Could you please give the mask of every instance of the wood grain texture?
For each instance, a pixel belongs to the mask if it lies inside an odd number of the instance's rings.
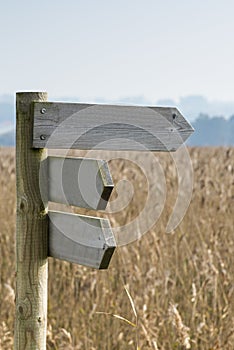
[[[102,160],[88,159],[69,157],[64,158],[62,157],[48,157],[48,200],[54,202],[92,209],[103,210],[105,209],[114,186],[107,163]]]
[[[49,255],[52,257],[83,265],[99,269],[107,269],[111,258],[116,247],[116,242],[109,223],[109,220],[105,219],[97,218],[74,214],[53,211],[49,211],[49,216],[50,220],[49,227]]]
[[[34,124],[33,147],[59,148],[72,149],[70,148],[85,149],[133,150],[140,151],[148,150],[153,151],[173,151],[183,144],[193,131],[191,126],[176,108],[105,105],[69,103],[58,103],[49,102],[45,103],[34,103]]]
[[[17,93],[16,98],[16,170],[17,204],[16,241],[16,304],[15,327],[15,341],[14,346],[15,350],[46,350],[47,303],[47,259],[48,243],[47,245],[48,220],[46,204],[41,200],[39,181],[39,171],[41,162],[45,159],[47,155],[46,150],[40,149],[32,149],[31,144],[33,128],[33,114],[31,108],[31,101],[44,101],[48,98],[46,93]]]

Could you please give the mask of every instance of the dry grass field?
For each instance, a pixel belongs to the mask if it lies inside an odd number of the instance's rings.
[[[167,235],[165,228],[176,198],[177,182],[175,167],[169,154],[156,154],[165,175],[167,190],[167,196],[164,209],[159,219],[153,228],[139,240],[126,246],[119,247],[113,257],[109,269],[104,271],[99,271],[49,258],[49,285],[47,349],[123,350],[128,349],[157,349],[164,350],[177,349],[234,350],[234,148],[193,148],[189,150],[194,170],[194,180],[192,201],[184,219],[173,233]],[[15,177],[14,150],[1,148],[0,153],[0,345],[0,350],[13,349],[15,263]],[[109,165],[115,183],[122,178],[131,179],[135,191],[133,200],[124,211],[112,215],[111,222],[113,226],[131,221],[141,210],[147,191],[145,187],[145,177],[139,169],[125,160],[112,160]]]

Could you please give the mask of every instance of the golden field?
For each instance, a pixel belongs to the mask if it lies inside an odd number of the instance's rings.
[[[194,174],[192,200],[185,216],[177,229],[170,234],[166,234],[166,225],[176,199],[178,186],[175,166],[169,154],[155,154],[162,167],[166,182],[167,194],[164,209],[159,219],[151,230],[140,239],[128,245],[118,248],[113,257],[108,270],[100,271],[49,258],[49,285],[47,349],[79,349],[94,350],[157,349],[161,350],[180,349],[225,350],[234,349],[234,148],[189,148]],[[13,349],[14,310],[15,260],[15,168],[14,149],[1,148],[0,153],[0,291],[0,349]],[[145,176],[139,168],[128,161],[119,159],[110,161],[110,168],[115,184],[122,178],[130,180],[134,188],[134,196],[130,204],[122,211],[110,216],[112,227],[132,221],[142,209],[147,193]],[[97,215],[106,216],[102,212]],[[112,198],[118,195],[114,192]]]

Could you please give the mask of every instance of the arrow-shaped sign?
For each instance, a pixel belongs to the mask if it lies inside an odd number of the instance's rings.
[[[192,127],[176,108],[158,107],[151,107],[129,106],[65,103],[34,102],[34,116],[33,147],[38,148],[64,148],[69,149],[73,148],[82,149],[136,150],[165,151],[175,151],[190,135],[193,131]]]
[[[80,207],[101,210],[105,209],[111,193],[114,186],[112,180],[110,172],[106,161],[102,160],[89,159],[69,157],[64,158],[62,157],[47,157],[47,177],[48,181],[47,186],[48,200],[54,202],[66,204]]]
[[[104,269],[108,268],[109,263],[116,246],[115,239],[108,220],[107,219],[97,218],[74,214],[60,212],[50,211],[49,214],[50,221],[49,226],[49,256],[56,258],[99,269]]]

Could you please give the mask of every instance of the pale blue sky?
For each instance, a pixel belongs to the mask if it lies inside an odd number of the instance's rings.
[[[102,0],[32,1],[1,0],[0,9],[0,94],[12,94],[20,90],[44,90],[54,97],[78,97],[84,101],[100,98],[111,100],[140,95],[153,103],[161,98],[178,99],[182,96],[194,94],[204,95],[210,100],[234,100],[234,0],[228,0],[153,0],[117,0]]]

